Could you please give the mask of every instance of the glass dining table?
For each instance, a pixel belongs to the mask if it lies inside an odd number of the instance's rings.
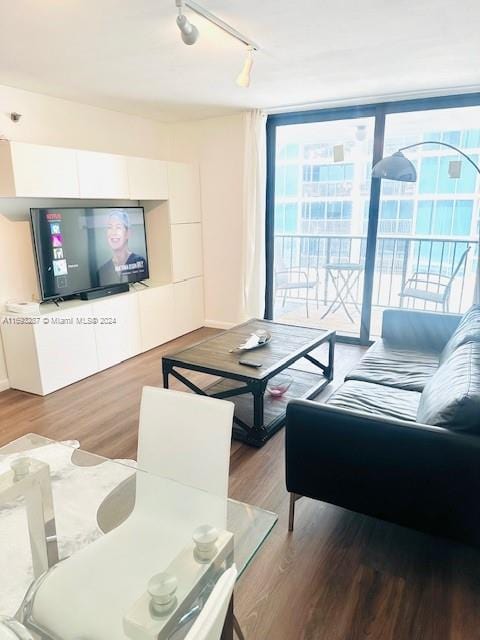
[[[141,469],[132,460],[112,460],[81,450],[76,442],[58,442],[30,433],[0,448],[0,639],[27,638],[46,640],[154,640],[182,640],[187,634],[219,578],[234,563],[240,578],[277,522],[276,514],[233,500],[224,498]],[[233,638],[234,615],[232,601],[221,638]]]

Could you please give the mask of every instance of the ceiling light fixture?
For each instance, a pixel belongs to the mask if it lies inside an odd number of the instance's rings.
[[[242,69],[240,73],[236,79],[236,84],[240,87],[244,88],[248,88],[250,84],[251,71],[253,64],[253,48],[249,46],[247,49],[247,55]]]
[[[250,74],[253,63],[253,52],[257,51],[261,48],[254,42],[227,23],[203,7],[192,0],[176,0],[176,4],[178,11],[177,24],[181,32],[181,36],[184,43],[188,45],[194,44],[197,40],[199,36],[198,30],[187,18],[183,13],[184,7],[187,7],[197,14],[204,18],[240,42],[247,46],[247,56],[242,70],[237,79],[237,84],[242,87],[248,87],[250,83]]]
[[[193,45],[197,40],[199,36],[199,32],[196,26],[191,23],[188,19],[183,13],[184,4],[183,0],[176,0],[176,5],[178,9],[178,15],[176,20],[178,28],[180,29],[181,35],[183,42],[187,45]]]

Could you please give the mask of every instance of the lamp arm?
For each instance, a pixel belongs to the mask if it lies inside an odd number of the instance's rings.
[[[442,146],[447,147],[455,151],[466,159],[476,170],[480,175],[480,168],[468,155],[458,148],[450,144],[442,142],[436,141],[424,141],[416,143],[400,148],[399,152],[423,145],[434,144]]]

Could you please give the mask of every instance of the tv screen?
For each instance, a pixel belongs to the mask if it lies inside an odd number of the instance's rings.
[[[32,228],[42,299],[45,300],[68,296],[101,287],[110,287],[116,284],[136,282],[148,278],[148,262],[145,229],[144,212],[142,207],[103,207],[99,208],[53,208],[31,209]]]

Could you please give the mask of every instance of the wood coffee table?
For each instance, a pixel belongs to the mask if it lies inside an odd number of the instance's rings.
[[[293,398],[312,399],[333,379],[335,332],[282,324],[258,319],[254,319],[200,342],[182,351],[165,356],[162,361],[164,387],[168,388],[170,374],[195,393],[221,399],[231,399],[235,405],[235,412],[233,433],[235,438],[255,446],[262,446],[285,422],[287,402]],[[293,380],[288,391],[281,397],[273,398],[265,391],[269,380],[286,369]],[[257,330],[267,330],[272,336],[271,341],[263,347],[250,351],[230,352]],[[177,369],[202,372],[222,378],[205,389],[201,389]],[[328,343],[328,363],[324,364],[311,355],[312,351],[324,343]],[[303,357],[318,368],[318,372],[304,371],[290,367]],[[259,369],[239,364],[241,357],[263,363]]]

